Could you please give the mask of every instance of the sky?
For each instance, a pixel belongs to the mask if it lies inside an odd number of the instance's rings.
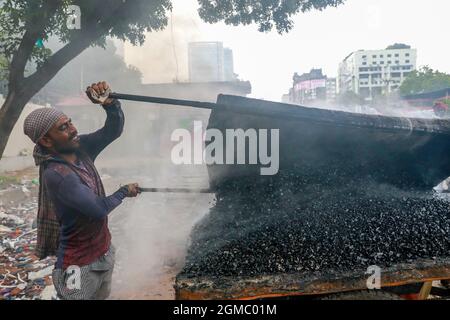
[[[196,0],[173,0],[174,9],[171,22],[164,32],[147,34],[146,43],[141,47],[125,46],[126,62],[140,68],[144,75],[143,82],[148,83],[170,82],[176,79],[182,81],[187,81],[187,44],[191,41],[220,41],[233,50],[235,71],[241,80],[249,80],[252,85],[252,97],[276,101],[280,101],[283,94],[288,93],[294,72],[303,73],[313,68],[322,68],[325,74],[331,77],[336,77],[339,64],[349,53],[361,49],[383,49],[394,43],[407,43],[418,50],[418,66],[426,65],[444,72],[450,73],[450,45],[447,40],[449,27],[450,0],[348,0],[339,7],[299,14],[294,17],[295,26],[289,33],[280,35],[275,31],[264,33],[257,32],[257,25],[243,26],[228,26],[223,23],[211,24],[204,23],[197,14],[198,4]]]

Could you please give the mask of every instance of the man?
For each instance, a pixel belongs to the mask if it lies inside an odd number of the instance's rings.
[[[56,109],[46,108],[34,110],[24,121],[24,132],[36,144],[33,155],[36,163],[40,168],[37,253],[41,259],[56,254],[57,259],[53,273],[53,280],[59,299],[106,299],[109,295],[111,287],[111,280],[114,264],[114,249],[111,245],[111,237],[108,227],[108,214],[118,206],[125,197],[136,197],[140,192],[137,184],[132,184],[122,187],[110,196],[105,196],[103,185],[95,166],[94,162],[99,153],[120,136],[124,125],[124,117],[119,100],[105,99],[110,90],[107,82],[100,82],[87,88],[87,94],[91,101],[102,105],[108,117],[103,128],[91,134],[79,136],[77,130],[67,116]]]

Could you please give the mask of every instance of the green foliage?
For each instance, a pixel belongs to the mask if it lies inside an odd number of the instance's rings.
[[[26,30],[32,30],[32,26],[37,24],[40,20],[44,19],[46,23],[40,38],[45,42],[50,37],[57,37],[61,42],[66,43],[79,33],[89,29],[98,22],[99,16],[111,8],[116,8],[120,5],[125,3],[123,0],[51,0],[4,0],[0,5],[0,49],[2,54],[9,58],[17,52]],[[105,45],[106,35],[129,41],[134,44],[142,44],[145,39],[145,32],[163,29],[168,23],[167,12],[172,8],[170,0],[149,1],[145,0],[134,0],[126,2],[126,10],[113,11],[114,16],[104,18],[115,19],[109,32],[95,42],[96,45]],[[66,25],[69,16],[68,8],[71,4],[80,6],[81,12],[81,30],[69,30]],[[51,54],[50,50],[44,47],[35,46],[29,60],[41,65]]]
[[[405,80],[400,87],[400,91],[402,95],[416,94],[420,93],[436,91],[447,88],[450,88],[450,74],[443,73],[436,70],[434,70],[427,66],[424,66],[418,70],[411,72],[409,76]]]
[[[23,1],[5,0],[0,8],[0,32],[1,53],[10,60],[12,56],[18,49],[25,31],[38,20],[43,19],[48,19],[47,27],[45,29],[41,39],[46,40],[46,35],[52,33],[58,26],[62,10],[68,5],[68,1],[62,1],[61,9],[54,15],[45,15],[43,8],[44,1],[39,0],[35,1],[28,0]],[[49,56],[50,52],[44,48],[40,48],[36,46],[33,50],[30,60],[34,60],[38,64],[42,63]]]
[[[279,34],[287,32],[293,28],[292,16],[300,12],[306,12],[314,9],[321,10],[329,6],[335,7],[343,3],[346,0],[249,0],[218,0],[214,1],[208,0],[198,0],[200,5],[199,14],[204,21],[211,23],[216,23],[223,20],[226,24],[235,25],[247,25],[254,23],[259,24],[259,31],[264,32],[272,30],[274,25]]]

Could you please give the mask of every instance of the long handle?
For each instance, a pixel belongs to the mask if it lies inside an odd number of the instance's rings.
[[[205,109],[213,109],[217,106],[215,103],[195,101],[189,100],[184,100],[165,98],[135,95],[116,93],[110,93],[108,97],[115,99],[135,101],[142,102],[146,102],[171,105],[186,106]]]
[[[209,189],[199,189],[179,188],[147,188],[139,187],[140,191],[146,193],[194,193],[192,194],[199,193],[213,193],[213,191]]]

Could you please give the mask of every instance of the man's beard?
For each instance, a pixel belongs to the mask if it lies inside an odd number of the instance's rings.
[[[55,144],[54,147],[55,151],[60,154],[68,155],[76,153],[76,152],[79,148],[79,143],[75,143],[77,144],[67,144],[63,145]]]

